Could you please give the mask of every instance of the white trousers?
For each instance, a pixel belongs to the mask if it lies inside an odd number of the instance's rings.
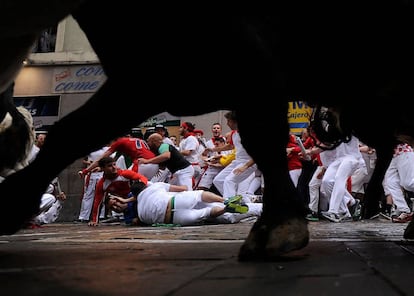
[[[227,166],[214,178],[213,183],[217,189],[222,195],[224,197],[230,197],[240,193],[239,184],[244,180],[252,175],[257,169],[257,165],[255,164],[251,166],[246,170],[242,173],[238,175],[234,174],[233,170],[245,164],[248,161],[244,159],[240,160],[235,159]],[[248,190],[248,186],[244,187],[244,191]]]
[[[329,197],[329,207],[328,211],[335,214],[344,213],[348,216],[351,216],[347,205],[350,200],[352,205],[356,200],[352,196],[347,189],[347,180],[356,170],[359,166],[359,162],[355,157],[351,156],[345,156],[335,160],[329,165],[326,171],[322,180],[321,189],[321,193],[328,197]]]
[[[194,169],[192,165],[190,165],[185,168],[177,171],[173,174],[172,173],[172,177],[169,182],[169,183],[175,185],[183,185],[187,186],[187,190],[192,192],[193,188],[193,183]]]
[[[383,182],[384,192],[387,195],[391,194],[393,202],[399,211],[409,213],[411,211],[404,197],[403,188],[408,191],[414,191],[414,152],[404,152],[399,155],[395,156],[391,161],[389,166],[385,174]]]
[[[327,198],[323,198],[324,196],[320,194],[320,189],[322,182],[322,177],[318,178],[318,176],[323,170],[323,166],[318,166],[315,171],[308,185],[309,189],[309,194],[310,198],[308,206],[310,210],[317,213],[320,211],[327,211],[329,206],[329,201]]]

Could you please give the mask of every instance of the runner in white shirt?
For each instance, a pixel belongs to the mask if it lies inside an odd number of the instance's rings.
[[[212,151],[223,151],[235,148],[236,152],[235,159],[227,166],[214,178],[213,183],[217,189],[225,198],[231,196],[247,192],[248,188],[241,188],[240,185],[243,181],[249,177],[256,171],[257,167],[253,160],[242,145],[240,136],[237,130],[238,128],[236,114],[233,110],[224,115],[227,120],[227,124],[232,131],[231,140],[230,142],[222,147],[216,147],[209,150]]]
[[[103,172],[99,169],[95,169],[85,175],[83,175],[81,171],[78,173],[80,177],[84,179],[84,184],[80,210],[77,222],[81,222],[86,223],[89,221],[94,199],[96,185],[99,180],[103,176]],[[97,150],[92,152],[86,157],[85,164],[89,165],[95,161],[99,160],[105,153],[109,148],[109,144]],[[104,218],[104,209],[101,213],[101,218]]]
[[[347,179],[358,169],[366,169],[365,161],[364,160],[359,149],[359,140],[353,135],[349,142],[344,142],[335,148],[336,153],[334,162],[330,163],[323,177],[321,187],[321,193],[328,197],[329,197],[329,208],[327,212],[322,212],[322,215],[329,220],[333,222],[339,222],[350,219],[352,216],[350,212],[349,207],[359,203],[359,200],[356,200],[347,189]]]
[[[179,132],[182,138],[179,144],[179,149],[180,153],[184,156],[184,158],[190,162],[194,169],[193,181],[193,185],[197,183],[202,171],[199,161],[199,156],[198,152],[199,142],[194,133],[194,125],[189,122],[185,122],[180,125]]]
[[[238,214],[241,216],[231,218],[231,216],[222,217],[222,222],[227,223],[233,223],[238,222],[242,218],[250,216],[257,216],[261,214],[262,204],[252,204],[252,210],[249,210],[250,205],[240,204],[241,196],[234,196],[226,201],[223,197],[208,191],[199,190],[193,191],[187,191],[185,186],[178,186],[160,182],[144,184],[140,182],[136,182],[131,189],[133,196],[137,196],[137,207],[138,217],[141,222],[147,224],[154,224],[159,223],[164,224],[178,224],[182,226],[194,225],[198,225],[211,219],[219,217],[226,213]],[[124,210],[127,203],[132,201],[134,197],[127,198],[114,197],[115,200],[108,205],[116,210]]]

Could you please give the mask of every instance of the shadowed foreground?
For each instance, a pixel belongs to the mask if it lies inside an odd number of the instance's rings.
[[[197,227],[178,227],[174,228],[158,227],[128,227],[121,225],[103,225],[93,229],[82,224],[55,224],[32,230],[22,230],[11,236],[0,236],[0,290],[2,295],[124,295],[212,295],[253,295],[258,292],[262,295],[391,295],[412,295],[412,272],[414,264],[414,244],[400,239],[406,224],[395,224],[380,219],[360,222],[334,223],[323,221],[310,224],[311,240],[308,246],[285,257],[277,262],[238,263],[237,253],[251,227],[253,220],[231,225],[213,225]]]

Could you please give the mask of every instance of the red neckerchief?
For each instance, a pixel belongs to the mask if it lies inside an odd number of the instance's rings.
[[[189,136],[194,136],[196,135],[192,132],[187,131],[187,133],[182,137],[187,138]]]
[[[414,152],[413,148],[408,144],[406,143],[402,144],[398,144],[396,148],[394,149],[394,153],[393,157],[395,157],[403,153],[408,152]]]

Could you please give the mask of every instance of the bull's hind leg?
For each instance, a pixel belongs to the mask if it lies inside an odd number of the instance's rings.
[[[238,119],[243,145],[255,160],[264,177],[263,211],[261,216],[252,228],[246,240],[239,251],[239,260],[243,261],[252,260],[271,260],[289,252],[305,247],[309,241],[309,235],[307,222],[305,218],[306,208],[300,198],[290,178],[287,167],[286,150],[288,135],[286,104],[278,110],[260,112],[260,118],[252,118],[251,114],[245,115],[241,110],[238,114]]]
[[[265,260],[271,260],[279,258],[289,252],[303,248],[309,243],[309,235],[307,227],[307,222],[300,218],[291,217],[286,219],[285,221],[267,221],[263,218],[260,218],[253,226],[249,234],[241,248],[238,257],[240,261]]]

